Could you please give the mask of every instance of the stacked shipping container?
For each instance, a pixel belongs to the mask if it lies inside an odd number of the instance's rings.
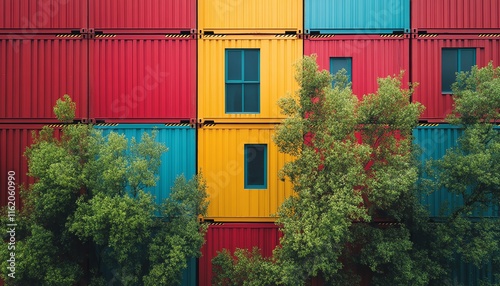
[[[361,99],[363,95],[375,92],[378,89],[377,78],[397,75],[404,70],[403,84],[407,85],[409,81],[410,63],[409,54],[410,39],[408,35],[358,35],[354,36],[348,35],[310,35],[304,42],[304,55],[316,54],[319,67],[330,71],[334,74],[337,72],[339,67],[345,68],[352,84],[353,93]],[[340,67],[336,63],[343,63]]]
[[[206,236],[206,242],[202,249],[203,256],[199,260],[199,285],[212,285],[213,270],[211,260],[220,252],[225,248],[232,253],[238,248],[251,250],[255,247],[259,247],[261,254],[265,257],[270,257],[275,247],[279,244],[279,240],[281,236],[278,226],[272,223],[214,223],[209,226]]]
[[[206,220],[225,223],[221,225],[211,225],[206,236],[206,244],[202,249],[202,256],[199,261],[199,285],[211,285],[212,271],[211,261],[223,248],[233,252],[236,247],[251,249],[258,246],[265,256],[269,256],[279,241],[278,229],[272,216],[284,200],[292,194],[291,184],[278,180],[277,173],[290,158],[279,153],[272,139],[275,126],[284,119],[277,104],[278,99],[296,91],[298,87],[294,79],[293,64],[303,56],[302,23],[303,4],[301,0],[285,1],[276,0],[234,1],[200,0],[198,4],[198,94],[198,167],[206,179],[210,203]]]
[[[411,26],[412,30],[411,49],[411,80],[420,83],[413,96],[413,100],[422,103],[426,108],[421,117],[421,121],[440,124],[424,124],[414,130],[414,142],[423,149],[420,158],[422,166],[427,159],[439,159],[451,148],[457,145],[457,141],[462,132],[459,127],[443,124],[447,115],[452,111],[453,105],[452,91],[450,86],[455,80],[455,72],[470,70],[471,66],[476,65],[481,68],[491,62],[497,67],[500,63],[500,21],[498,16],[499,6],[498,0],[467,0],[445,1],[411,0]],[[482,282],[495,283],[495,279],[491,274],[492,267],[496,267],[490,262],[480,269],[470,264],[465,264],[458,258],[451,273],[450,284],[465,285],[478,285]],[[448,216],[453,208],[463,205],[463,201],[461,197],[454,195],[443,188],[430,194],[425,193],[421,194],[421,201],[427,208],[431,217],[439,221]],[[483,210],[476,209],[471,213],[470,217],[487,217],[498,218],[500,214],[497,206]]]
[[[412,4],[412,30],[413,34],[412,43],[412,81],[420,83],[412,99],[421,103],[427,107],[421,119],[428,122],[442,123],[446,116],[452,109],[451,84],[455,79],[455,72],[470,70],[470,66],[477,65],[482,68],[491,61],[495,65],[500,65],[500,21],[498,16],[499,6],[498,0],[461,0],[453,2],[445,1],[414,0]]]
[[[277,172],[290,158],[278,152],[272,140],[275,125],[284,119],[276,103],[279,98],[298,90],[292,65],[304,55],[317,54],[319,66],[334,73],[344,67],[352,83],[353,92],[360,97],[377,90],[376,78],[399,74],[404,69],[403,85],[410,81],[420,83],[412,99],[427,106],[421,121],[441,124],[453,106],[449,84],[454,78],[454,72],[467,69],[472,65],[500,64],[500,30],[499,3],[495,0],[433,1],[429,0],[355,1],[337,0],[249,1],[193,0],[185,1],[167,0],[123,1],[118,3],[94,0],[72,1],[63,0],[29,1],[0,0],[0,9],[5,11],[0,23],[0,101],[0,124],[1,180],[5,180],[9,170],[15,170],[18,182],[29,183],[26,162],[22,154],[31,141],[30,130],[39,130],[43,123],[57,123],[52,109],[56,99],[68,93],[77,104],[76,121],[106,123],[95,126],[106,134],[114,130],[129,138],[158,129],[158,140],[171,149],[163,157],[159,185],[151,190],[159,200],[166,198],[175,175],[182,173],[189,177],[199,169],[207,180],[210,204],[207,220],[225,222],[223,226],[211,225],[199,264],[199,282],[209,284],[211,277],[211,259],[216,253],[206,247],[220,243],[216,249],[259,246],[266,252],[278,243],[272,216],[284,199],[292,194],[292,185],[277,179]],[[454,146],[459,129],[448,125],[420,126],[414,131],[415,141],[425,149],[421,159],[441,157],[448,147]],[[438,217],[441,204],[461,203],[442,190],[421,199],[433,216]],[[227,235],[241,230],[243,222],[255,222],[244,227],[260,233],[272,243],[268,245],[261,241],[246,243],[245,235]],[[194,286],[192,261],[184,284]],[[498,216],[498,209],[485,212],[489,216]],[[0,204],[5,205],[7,198],[3,189]],[[454,281],[467,281],[462,278],[454,274]]]
[[[189,179],[196,173],[196,131],[193,127],[196,120],[196,8],[196,1],[153,0],[112,2],[92,0],[74,1],[52,0],[48,1],[0,0],[0,9],[5,12],[0,21],[0,89],[2,105],[0,109],[1,178],[3,183],[10,170],[16,172],[16,183],[28,184],[33,181],[26,176],[27,164],[22,154],[31,141],[30,131],[42,129],[42,123],[57,123],[52,109],[57,99],[68,93],[77,104],[76,120],[84,123],[107,122],[96,127],[105,134],[112,131],[124,134],[129,139],[135,136],[139,141],[142,133],[151,133],[153,129],[158,131],[157,141],[166,144],[170,151],[163,155],[158,186],[150,189],[159,203],[167,197],[177,175],[183,174]],[[183,285],[196,285],[196,260],[188,262],[189,268],[183,275]],[[7,193],[2,185],[1,205],[6,205]],[[20,200],[16,197],[17,206]]]

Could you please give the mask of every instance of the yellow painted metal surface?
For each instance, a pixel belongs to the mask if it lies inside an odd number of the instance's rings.
[[[210,203],[208,209],[208,215],[204,218],[216,221],[249,222],[262,222],[275,220],[272,215],[276,213],[282,202],[293,193],[291,184],[287,179],[284,183],[278,177],[278,172],[286,162],[291,160],[290,156],[279,153],[277,147],[272,140],[275,124],[217,124],[212,126],[204,126],[198,130],[198,168],[206,180],[207,184]],[[244,144],[267,144],[267,189],[244,189]]]
[[[295,31],[300,34],[303,26],[303,0],[198,0],[198,28],[202,33],[206,31],[213,31],[217,33],[221,31],[239,33],[245,33],[249,34],[267,32],[283,33],[286,31]]]
[[[278,99],[287,95],[295,93],[298,89],[298,85],[294,78],[295,74],[294,64],[302,58],[303,52],[303,40],[294,35],[239,36],[233,35],[216,35],[212,36],[201,36],[198,42],[198,118],[202,120],[213,120],[218,123],[240,123],[244,122],[253,123],[278,122],[285,117],[281,113],[277,103]],[[225,105],[225,50],[230,48],[245,49],[260,49],[260,113],[254,114],[226,114]]]

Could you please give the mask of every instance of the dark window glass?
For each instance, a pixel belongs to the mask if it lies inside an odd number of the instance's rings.
[[[267,145],[261,144],[253,144],[251,145],[245,145],[245,188],[250,189],[267,189],[267,180],[266,176],[267,172]]]
[[[226,99],[225,108],[226,113],[260,113],[260,51],[257,49],[226,49],[226,73],[225,80],[226,82],[225,101]]]
[[[242,80],[242,56],[241,58],[242,51],[236,50],[228,50],[227,53],[227,80]]]

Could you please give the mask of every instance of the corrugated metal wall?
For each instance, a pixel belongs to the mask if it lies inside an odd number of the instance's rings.
[[[87,27],[87,6],[88,0],[0,0],[0,11],[3,11],[0,21],[0,29],[17,29],[21,32],[35,33],[40,32],[44,29],[78,29]]]
[[[353,93],[361,99],[363,94],[373,93],[378,89],[377,77],[385,77],[399,74],[401,70],[406,71],[402,82],[406,86],[409,81],[410,65],[410,41],[409,37],[401,35],[387,36],[372,35],[340,36],[335,35],[330,37],[322,36],[311,36],[304,41],[304,55],[317,54],[317,62],[320,68],[330,71],[330,59],[333,57],[350,57],[352,60],[352,72],[351,76]]]
[[[410,0],[372,0],[368,1],[362,0],[304,0],[305,18],[305,32],[308,34],[316,33],[327,34],[367,34],[410,33]]]
[[[473,286],[494,285],[498,285],[500,282],[500,280],[492,274],[494,268],[500,265],[496,264],[490,260],[479,267],[476,266],[472,263],[466,263],[461,260],[459,255],[456,255],[456,259],[454,261],[450,277],[449,285],[462,285]]]
[[[57,122],[53,109],[57,99],[68,93],[77,104],[76,119],[87,118],[88,107],[87,102],[87,44],[81,36],[61,35],[33,36],[27,37],[20,35],[10,35],[0,36],[0,86],[0,122],[32,122],[36,123],[49,122]]]
[[[425,31],[430,32],[471,33],[476,33],[481,30],[484,31],[496,29],[498,33],[500,26],[500,19],[499,15],[500,7],[500,2],[497,0],[456,0],[452,1],[416,0],[411,0],[411,24],[413,32]]]
[[[94,127],[103,131],[104,136],[113,131],[124,135],[129,140],[134,137],[139,142],[144,133],[150,134],[154,130],[158,131],[156,140],[166,145],[169,150],[161,156],[161,166],[159,172],[159,179],[156,186],[147,190],[156,197],[156,202],[160,203],[169,196],[172,187],[176,177],[182,174],[189,180],[196,172],[196,130],[188,125],[177,124],[98,124]]]
[[[414,143],[418,145],[421,150],[421,154],[419,158],[422,167],[424,167],[427,161],[431,159],[436,160],[440,159],[445,155],[447,150],[458,145],[458,138],[462,135],[463,131],[460,127],[447,124],[428,124],[419,126],[413,130]],[[444,189],[440,189],[430,194],[422,193],[420,198],[423,205],[426,206],[431,216],[436,218],[449,216],[452,210],[463,205],[463,197],[451,193]],[[472,213],[472,217],[484,216],[491,217],[500,217],[500,212],[498,208],[491,208],[487,210],[477,210]]]
[[[196,0],[184,0],[180,1],[172,0],[144,0],[140,1],[130,0],[112,1],[88,0],[90,4],[89,15],[89,27],[96,29],[165,29],[196,30]]]
[[[278,177],[278,172],[283,166],[285,162],[291,160],[289,156],[279,153],[277,147],[272,140],[275,124],[217,124],[213,126],[204,126],[198,130],[198,168],[203,174],[207,182],[210,203],[207,218],[216,221],[251,221],[255,222],[274,221],[271,216],[276,213],[283,200],[293,194],[289,181],[283,182]],[[267,168],[267,188],[260,190],[250,190],[244,188],[244,144],[267,144]]]
[[[420,119],[430,122],[441,122],[452,110],[452,104],[453,100],[451,95],[442,93],[441,75],[442,71],[442,48],[476,48],[476,62],[479,67],[486,66],[490,60],[496,66],[500,65],[500,38],[495,35],[446,35],[428,34],[426,35],[414,35],[412,42],[412,81],[420,83],[413,96],[413,101],[422,103],[426,108]]]
[[[220,224],[211,224],[205,236],[206,242],[202,249],[202,255],[199,261],[199,285],[211,285],[212,273],[212,267],[211,260],[216,256],[218,251],[222,251],[224,249],[228,249],[232,254],[238,248],[242,248],[252,250],[253,247],[259,247],[263,256],[267,257],[271,256],[274,248],[279,244],[279,240],[281,236],[278,226],[272,223],[224,223]]]
[[[90,118],[112,122],[138,123],[151,122],[165,122],[167,118],[172,121],[195,119],[196,115],[196,41],[189,36],[171,35],[167,38],[163,35],[156,36],[148,35],[117,35],[113,34],[96,38],[90,42]]]
[[[202,36],[198,42],[198,120],[214,120],[221,123],[234,122],[240,123],[275,122],[283,117],[277,104],[278,99],[296,91],[298,86],[294,78],[294,71],[293,64],[301,58],[303,53],[302,49],[303,41],[294,35],[256,36],[235,36],[217,35],[213,36]],[[260,114],[225,114],[225,50],[229,48],[239,48],[244,49],[251,48],[260,50]]]
[[[292,31],[298,33],[302,33],[303,20],[303,7],[302,0],[290,0],[286,1],[278,0],[254,0],[250,1],[240,0],[198,0],[198,30],[201,34],[207,31],[214,31],[218,33],[242,33],[249,34],[272,33],[283,33],[286,31]]]
[[[16,193],[16,207],[20,207],[19,193],[21,184],[27,186],[34,182],[33,178],[27,176],[28,170],[28,164],[26,159],[23,155],[27,147],[32,144],[32,131],[40,131],[44,125],[42,124],[0,124],[0,181],[2,183],[0,187],[0,206],[3,206],[7,205],[8,191],[7,179],[9,171],[13,171],[15,173]],[[59,136],[60,132],[60,125],[54,125],[55,136]]]

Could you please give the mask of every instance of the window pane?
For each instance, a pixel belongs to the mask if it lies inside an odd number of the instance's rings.
[[[457,49],[443,49],[442,52],[442,92],[451,92],[451,85],[455,82],[456,78],[456,74],[458,65],[457,58]]]
[[[243,89],[244,87],[244,112],[254,112],[258,113],[260,109],[260,100],[259,102],[260,96],[259,97],[260,91],[260,84],[244,84]]]
[[[242,61],[241,57],[242,51],[238,50],[227,50],[227,80],[242,80]]]
[[[242,112],[242,84],[226,84],[226,112]]]
[[[259,64],[260,66],[259,57],[259,50],[245,50],[244,55],[244,69],[245,73],[244,78],[245,81],[259,81]]]
[[[245,156],[246,168],[245,172],[246,176],[245,185],[247,187],[258,187],[267,188],[266,183],[266,160],[267,162],[266,154],[266,150],[267,146],[262,144],[263,145],[245,145]]]
[[[475,49],[461,49],[460,52],[460,71],[470,71],[472,67],[476,64]]]
[[[334,75],[339,71],[342,69],[346,69],[346,75],[348,78],[348,82],[352,82],[352,58],[348,57],[334,57],[336,58],[331,58],[330,65],[330,71],[332,75]],[[335,82],[331,83],[334,87],[335,83]]]

